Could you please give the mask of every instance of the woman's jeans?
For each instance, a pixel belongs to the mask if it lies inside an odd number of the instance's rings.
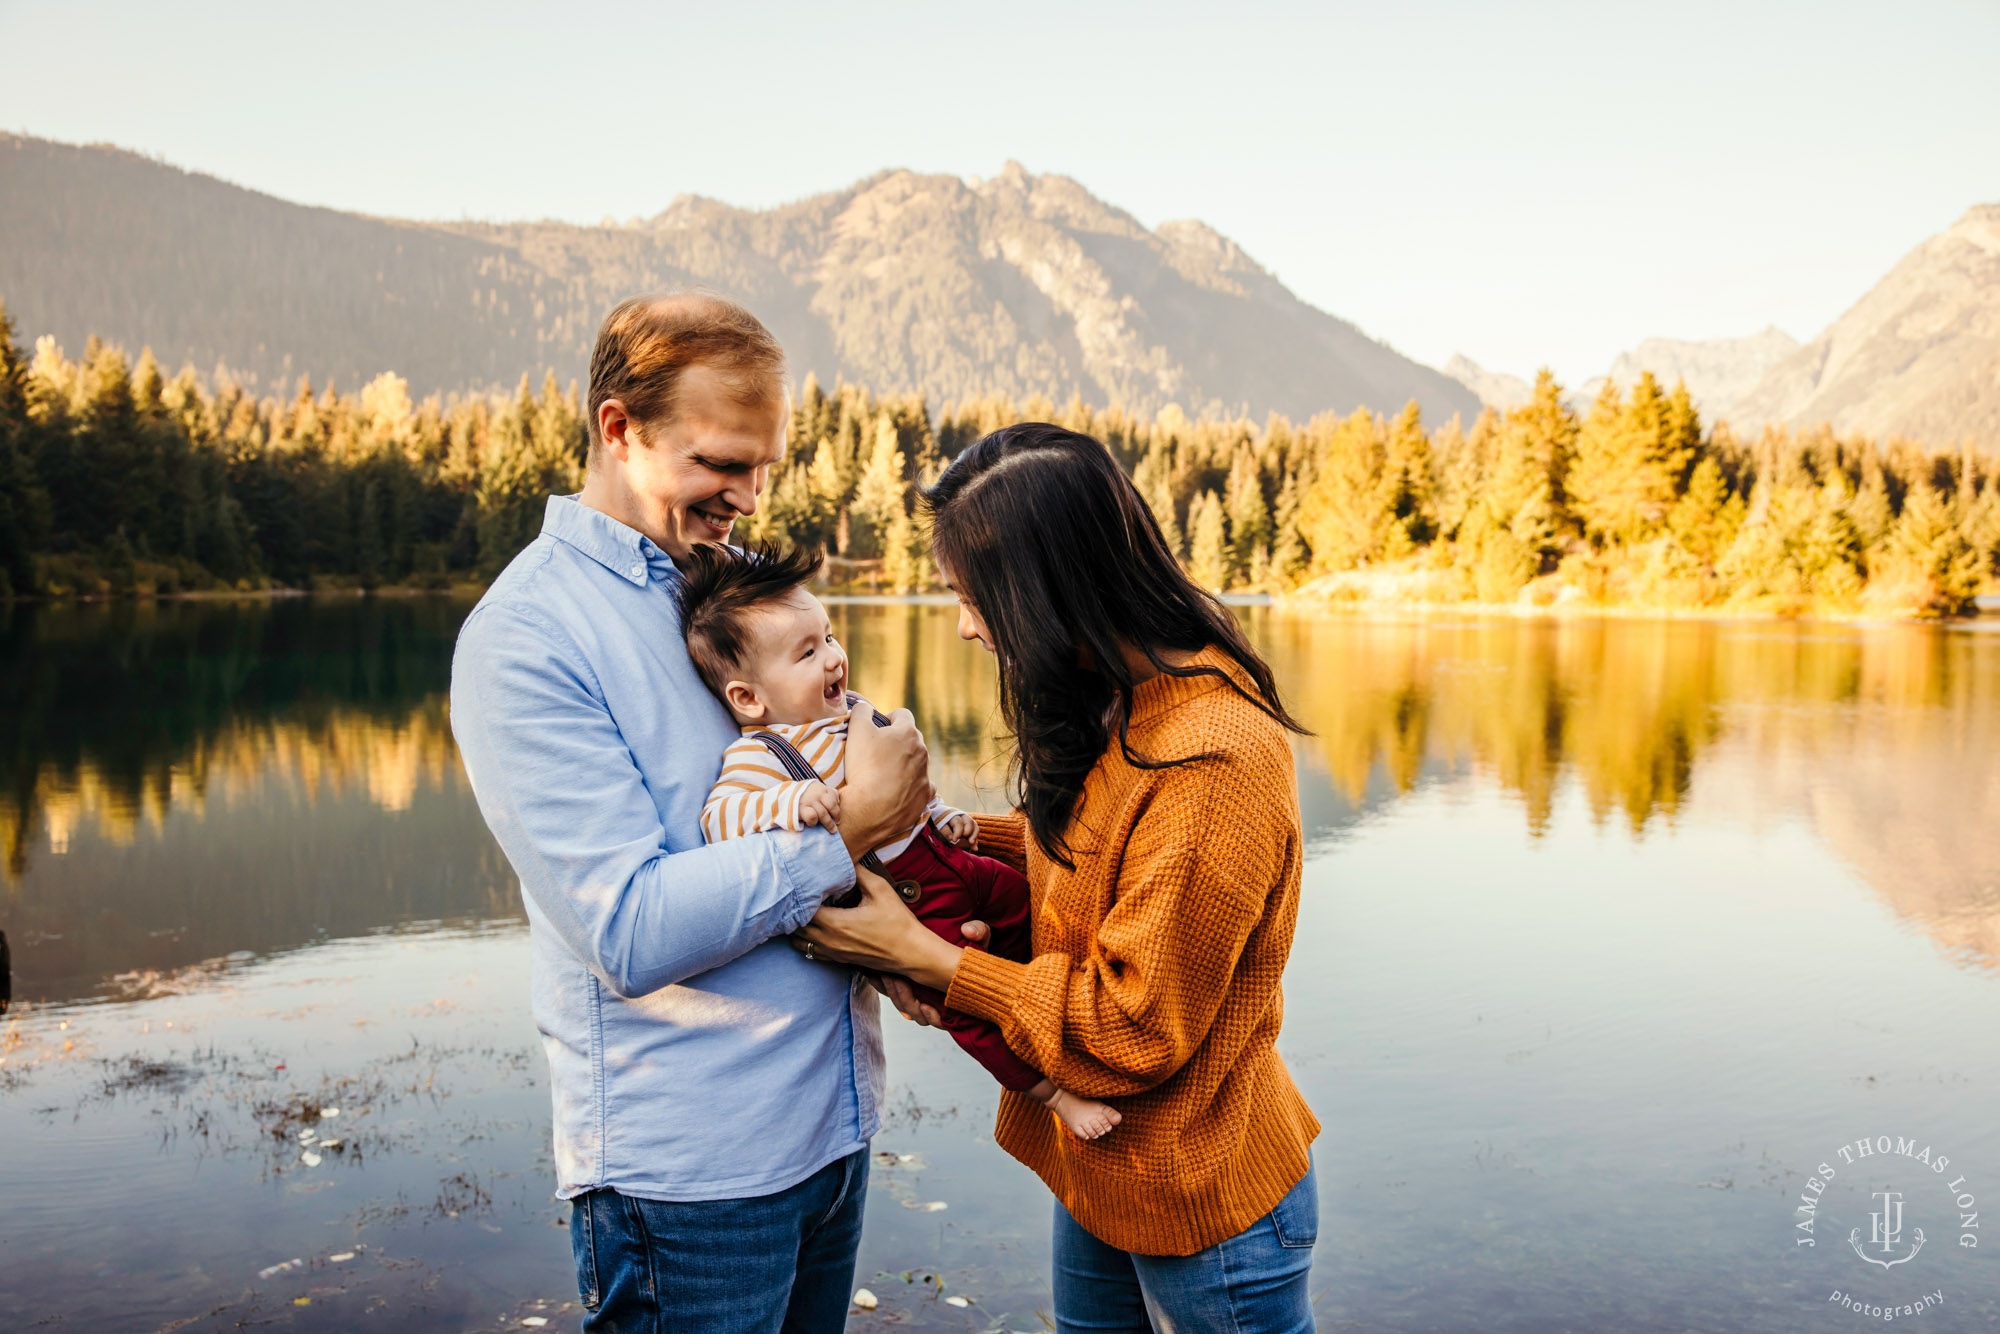
[[[837,1334],[845,1325],[862,1221],[869,1162],[865,1149],[829,1165],[791,1188],[765,1196],[702,1202],[658,1202],[600,1189],[574,1199],[570,1228],[588,1334],[666,1334],[673,1330],[706,1334]]]
[[[1059,1334],[1112,1331],[1122,1334],[1310,1334],[1314,1328],[1308,1284],[1312,1250],[1318,1231],[1318,1204],[1315,1173],[1311,1168],[1269,1214],[1237,1235],[1187,1257],[1137,1255],[1107,1245],[1085,1230],[1058,1201],[1056,1205],[1053,1252],[1056,1323]]]

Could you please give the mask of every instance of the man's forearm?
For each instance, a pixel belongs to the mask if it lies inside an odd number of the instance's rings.
[[[639,866],[616,891],[601,895],[586,888],[523,880],[523,886],[568,946],[619,996],[640,996],[716,968],[809,921],[827,895],[852,883],[853,867],[841,843],[820,830],[801,833],[773,832],[653,858]]]

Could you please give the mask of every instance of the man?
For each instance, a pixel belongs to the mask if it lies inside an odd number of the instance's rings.
[[[784,939],[855,879],[852,857],[916,822],[929,793],[923,746],[906,711],[889,728],[855,727],[839,833],[814,828],[703,845],[698,815],[736,726],[694,673],[675,616],[676,565],[696,543],[725,541],[736,518],[750,514],[784,448],[789,409],[782,350],[750,312],[713,296],[630,299],[606,317],[592,357],[588,406],[592,443],[584,491],[548,500],[543,530],[490,587],[461,630],[453,666],[451,722],[481,810],[521,881],[531,929],[533,1011],[550,1063],[559,1195],[573,1201],[571,1236],[590,1330],[665,1329],[773,1334],[840,1329],[847,1308],[883,1072],[875,993],[847,970],[808,960]]]

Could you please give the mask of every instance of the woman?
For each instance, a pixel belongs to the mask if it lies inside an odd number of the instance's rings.
[[[1271,673],[1228,612],[1184,575],[1137,491],[1098,441],[1048,424],[1027,424],[996,431],[966,451],[927,494],[939,569],[960,601],[960,635],[997,654],[1003,716],[1015,739],[1020,811],[979,818],[979,850],[1023,868],[1034,895],[1034,958],[1026,965],[948,943],[919,923],[884,882],[866,874],[860,907],[824,910],[800,936],[811,954],[905,977],[943,992],[949,1008],[995,1021],[1014,1052],[1062,1087],[1111,1103],[1124,1119],[1104,1138],[1083,1142],[1033,1100],[1004,1093],[995,1138],[1055,1192],[1055,1310],[1059,1330],[1309,1332],[1308,1276],[1318,1208],[1309,1147],[1320,1129],[1274,1049],[1282,1013],[1280,980],[1295,929],[1302,835],[1287,730],[1302,730],[1282,706]]]

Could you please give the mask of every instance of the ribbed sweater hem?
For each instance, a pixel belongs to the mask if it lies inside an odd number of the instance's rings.
[[[1200,1179],[1142,1177],[1116,1167],[1116,1130],[1089,1147],[1069,1136],[1053,1113],[1020,1093],[1005,1093],[995,1138],[1004,1150],[1035,1172],[1080,1225],[1105,1244],[1140,1255],[1187,1256],[1236,1236],[1266,1216],[1303,1177],[1311,1165],[1310,1147],[1322,1129],[1274,1053],[1270,1054],[1263,1081],[1248,1109],[1245,1136],[1228,1158]]]

